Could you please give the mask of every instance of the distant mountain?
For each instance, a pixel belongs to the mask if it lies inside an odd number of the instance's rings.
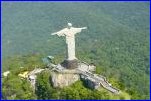
[[[79,47],[85,46],[90,40],[92,41],[96,39],[103,41],[109,40],[106,38],[115,37],[122,34],[126,36],[124,32],[129,32],[128,36],[134,33],[147,33],[145,36],[149,35],[149,3],[145,2],[98,2],[84,3],[76,2],[78,3],[72,2],[68,3],[66,2],[62,2],[58,3],[54,2],[46,2],[48,3],[40,2],[35,3],[29,2],[17,2],[13,3],[9,2],[2,2],[2,33],[3,57],[12,55],[17,54],[27,54],[33,52],[43,53],[48,54],[56,54],[60,52],[64,51],[64,47],[58,47],[61,46],[66,46],[62,39],[50,35],[50,34],[63,28],[67,25],[67,22],[72,22],[74,27],[88,26],[88,31],[84,32],[77,36],[78,40],[77,44],[80,43]],[[121,33],[120,30],[125,30]],[[141,36],[140,34],[137,36]]]

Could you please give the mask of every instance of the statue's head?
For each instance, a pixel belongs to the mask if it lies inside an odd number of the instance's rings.
[[[72,25],[71,23],[68,23],[68,27],[69,29],[73,26]]]

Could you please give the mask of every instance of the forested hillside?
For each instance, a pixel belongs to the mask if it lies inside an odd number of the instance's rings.
[[[109,78],[109,81],[115,83],[113,84],[131,95],[131,99],[149,99],[149,75],[150,71],[149,66],[149,21],[149,2],[75,2],[11,2],[3,2],[2,6],[2,67],[3,71],[10,70],[16,70],[21,66],[32,68],[34,62],[29,60],[35,59],[35,57],[28,60],[27,58],[38,54],[37,60],[38,60],[37,64],[40,64],[41,58],[50,55],[55,56],[58,62],[63,60],[66,53],[66,49],[65,38],[55,36],[51,36],[51,33],[55,32],[60,30],[66,26],[68,22],[72,23],[74,27],[88,27],[88,29],[76,35],[76,54],[79,60],[82,60],[87,62],[96,64],[97,68],[96,72],[101,74]],[[11,83],[7,77],[8,81],[4,79],[5,83]],[[5,90],[8,88],[6,86]],[[17,76],[13,76],[14,78]]]

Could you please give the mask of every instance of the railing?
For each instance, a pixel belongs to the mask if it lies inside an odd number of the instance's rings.
[[[106,78],[102,76],[102,77],[95,75],[90,72],[85,72],[81,71],[82,75],[86,76],[84,77],[89,77],[95,79],[96,82],[100,82],[101,85],[105,88],[113,93],[114,93],[118,94],[119,92],[119,90],[118,89],[111,86],[109,84],[106,80]],[[103,80],[102,81],[102,79],[103,79]]]

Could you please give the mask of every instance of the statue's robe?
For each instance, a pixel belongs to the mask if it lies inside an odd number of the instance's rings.
[[[58,32],[55,33],[59,36],[65,36],[66,37],[66,41],[68,52],[68,60],[72,60],[76,59],[75,54],[75,35],[76,33],[80,33],[82,29],[83,28],[76,28],[73,27],[69,28],[65,28]]]

